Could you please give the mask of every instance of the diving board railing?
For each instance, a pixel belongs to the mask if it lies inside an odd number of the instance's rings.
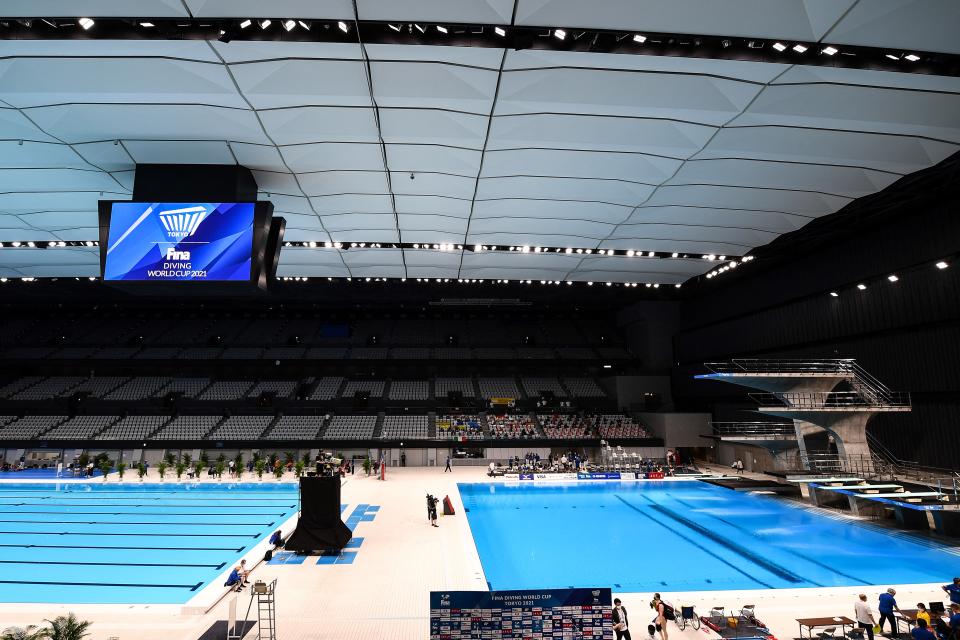
[[[794,359],[769,359],[735,358],[725,362],[709,362],[704,365],[713,373],[729,373],[746,374],[750,373],[767,374],[813,374],[820,375],[831,374],[845,377],[855,375],[855,361],[851,359],[828,359],[816,360]]]
[[[828,410],[855,409],[901,408],[905,410],[911,408],[911,401],[909,392],[889,392],[882,397],[867,397],[857,391],[844,391],[832,392],[755,392],[747,395],[762,407],[784,407],[789,409],[808,410],[824,409]]]
[[[765,437],[780,439],[796,437],[796,427],[791,423],[753,422],[713,422],[716,435],[723,437],[742,437],[759,439]]]

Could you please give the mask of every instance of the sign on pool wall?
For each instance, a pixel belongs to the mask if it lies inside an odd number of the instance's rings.
[[[430,600],[431,640],[459,640],[477,638],[500,638],[507,640],[535,637],[544,639],[579,638],[586,640],[608,640],[613,638],[611,615],[612,605],[610,588],[586,589],[581,588],[510,591],[455,591],[431,592]]]

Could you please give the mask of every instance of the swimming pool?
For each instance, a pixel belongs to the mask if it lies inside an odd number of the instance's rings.
[[[953,549],[920,538],[829,516],[773,498],[742,493],[699,482],[599,482],[592,484],[462,484],[458,485],[486,578],[492,590],[579,587],[608,587],[624,592],[755,589],[929,583],[960,574],[960,557]]]
[[[0,602],[184,604],[298,511],[297,484],[111,484],[63,483],[0,484]]]

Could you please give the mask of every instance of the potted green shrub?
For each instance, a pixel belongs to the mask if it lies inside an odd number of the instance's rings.
[[[178,461],[175,466],[175,470],[178,482],[180,481],[185,470],[186,470],[187,466],[183,461]]]
[[[284,468],[282,464],[276,464],[273,470],[275,477],[279,480],[282,476],[284,472]]]
[[[81,640],[89,635],[88,629],[92,623],[89,621],[82,621],[77,619],[75,615],[71,612],[66,616],[59,616],[52,620],[44,620],[50,626],[45,630],[48,638],[51,640]]]
[[[299,479],[303,476],[305,465],[302,460],[298,460],[294,466],[294,473],[295,477]]]
[[[372,468],[372,463],[369,457],[366,457],[363,462],[363,468],[367,476],[369,476],[371,472]]]
[[[119,475],[119,479],[122,483],[125,470],[127,465],[121,461],[117,463],[116,467]]]
[[[238,452],[234,460],[234,466],[238,479],[243,471],[244,463],[243,454]]]
[[[11,627],[4,629],[0,636],[0,640],[46,640],[47,636],[48,630],[44,628],[39,628],[33,624],[26,627]]]
[[[78,456],[78,464],[81,469],[85,469],[90,461],[90,457],[88,453],[84,452]]]
[[[168,461],[164,459],[158,463],[157,468],[160,479],[163,481],[166,472],[168,467]]]
[[[109,460],[105,460],[100,463],[99,468],[103,476],[103,480],[105,481],[107,480],[107,476],[111,470],[112,466]]]
[[[168,451],[165,456],[165,460],[168,467],[173,467],[176,463],[177,460],[175,454],[172,452]]]
[[[137,471],[139,479],[143,481],[147,473],[147,467],[143,462],[139,462],[137,466]]]
[[[221,460],[217,460],[215,468],[215,474],[221,482],[222,480],[223,473],[226,467],[225,461]]]
[[[204,461],[201,457],[201,459],[197,461],[194,465],[195,477],[198,480],[200,480],[201,473],[206,466]]]
[[[262,459],[258,459],[255,463],[255,470],[256,474],[261,481],[266,467],[266,462]]]

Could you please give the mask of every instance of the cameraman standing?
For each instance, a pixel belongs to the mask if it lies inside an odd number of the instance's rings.
[[[437,505],[439,500],[431,494],[427,494],[426,500],[427,504],[428,519],[430,520],[431,526],[438,527],[437,520],[438,517],[437,512]]]

